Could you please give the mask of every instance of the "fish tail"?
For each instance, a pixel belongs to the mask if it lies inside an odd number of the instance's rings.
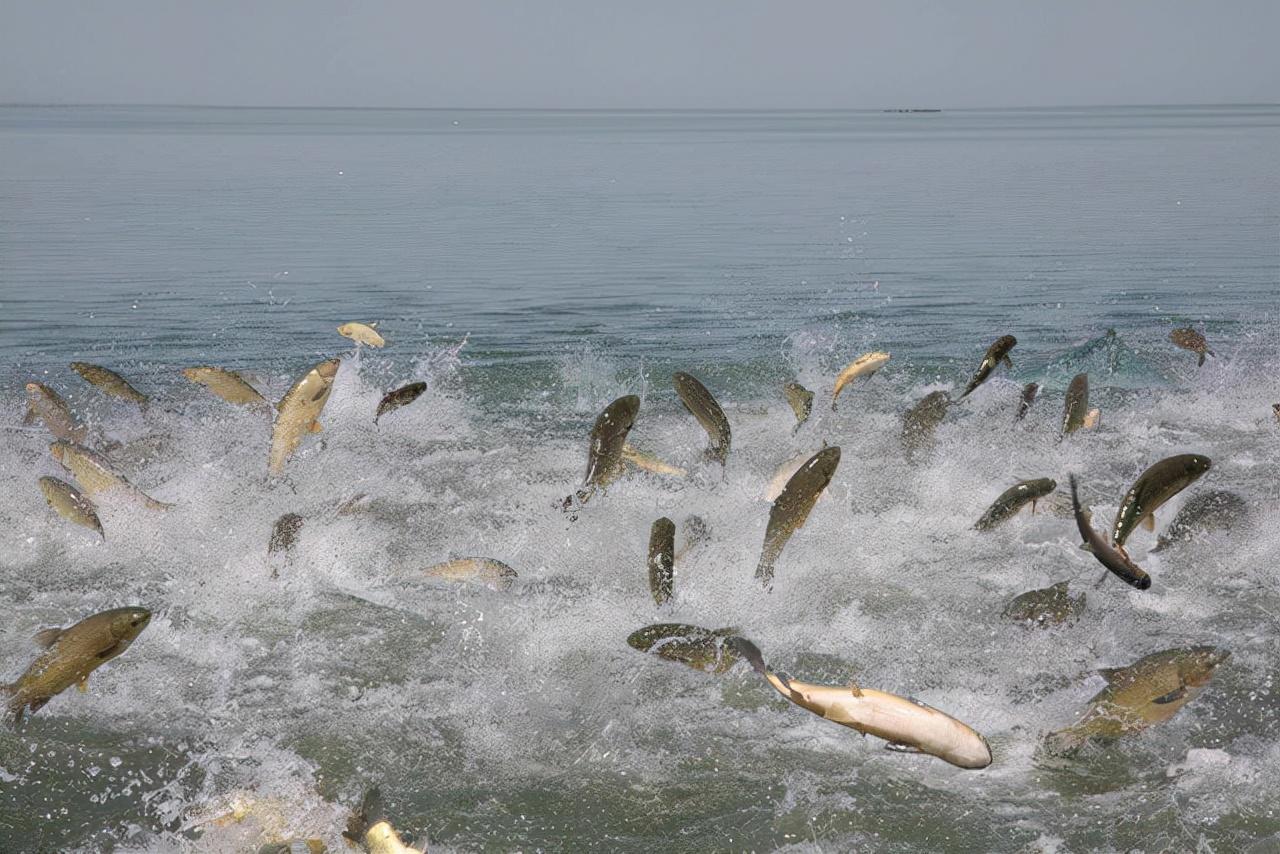
[[[767,677],[769,673],[768,668],[758,647],[748,639],[737,635],[726,638],[725,644],[750,663],[754,670]]]
[[[383,818],[383,807],[380,789],[375,785],[366,791],[360,806],[352,815],[348,821],[347,828],[342,835],[358,845],[364,845],[364,837],[368,830]]]
[[[762,584],[767,588],[771,586],[774,573],[773,559],[766,555],[762,555],[755,572],[754,577],[761,580]]]
[[[1206,353],[1209,351],[1202,351],[1198,353],[1198,366],[1203,366],[1206,360]]]

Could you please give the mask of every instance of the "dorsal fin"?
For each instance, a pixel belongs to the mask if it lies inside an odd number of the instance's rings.
[[[1100,668],[1096,671],[1108,682],[1111,683],[1116,681],[1123,677],[1128,671],[1128,667],[1118,667],[1116,668]]]
[[[33,641],[42,648],[50,648],[59,638],[63,632],[62,628],[56,627],[41,630],[33,637]]]

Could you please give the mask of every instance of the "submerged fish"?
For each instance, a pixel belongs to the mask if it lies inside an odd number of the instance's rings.
[[[127,494],[140,501],[149,509],[166,510],[175,506],[152,498],[113,470],[106,460],[93,451],[78,445],[60,440],[50,445],[50,450],[55,459],[75,477],[85,495],[92,496],[102,493],[117,491]]]
[[[1111,541],[1122,548],[1133,530],[1140,524],[1154,532],[1155,525],[1154,512],[1166,502],[1202,476],[1211,466],[1210,458],[1195,454],[1180,454],[1158,461],[1141,474],[1128,491],[1121,503],[1112,528]]]
[[[318,363],[299,379],[280,402],[273,427],[268,471],[275,474],[282,472],[287,461],[301,443],[304,433],[309,432],[329,399],[341,360],[334,358]]]
[[[95,531],[105,540],[105,534],[95,508],[89,499],[73,486],[59,479],[47,476],[39,478],[39,485],[49,506],[67,520]]]
[[[982,361],[959,398],[963,399],[987,380],[996,367],[1002,362],[1010,369],[1013,365],[1008,353],[1017,343],[1017,339],[1011,335],[1005,335],[997,339],[987,350]]]
[[[45,649],[15,683],[0,686],[0,693],[5,695],[7,717],[19,726],[26,712],[35,713],[55,696],[74,684],[84,691],[90,674],[104,663],[124,652],[150,622],[151,611],[140,607],[126,607],[100,612],[84,619],[67,629],[51,628],[42,631],[35,636],[36,643]]]
[[[591,432],[587,468],[582,488],[564,500],[561,505],[565,511],[573,510],[575,497],[578,505],[585,504],[597,489],[604,489],[622,474],[624,467],[623,452],[628,434],[636,419],[640,403],[636,395],[626,395],[611,402],[596,419]]]
[[[472,582],[481,584],[495,590],[508,590],[518,576],[517,570],[502,562],[488,557],[463,557],[434,565],[422,570],[426,577],[456,582]]]
[[[37,417],[56,439],[82,444],[88,436],[88,429],[76,420],[64,399],[48,386],[37,382],[28,382],[25,387],[28,398],[28,411],[23,423],[32,423]]]
[[[269,402],[239,374],[233,371],[211,366],[200,366],[182,369],[182,375],[191,382],[204,386],[212,393],[225,401],[237,405],[270,407]]]
[[[669,601],[672,595],[674,570],[674,548],[675,526],[671,519],[662,516],[652,524],[649,542],[647,567],[651,592],[656,603],[662,605]]]
[[[337,331],[341,335],[357,342],[381,349],[385,344],[385,340],[375,329],[373,324],[366,324],[358,322],[348,322],[337,327]]]
[[[1029,411],[1035,400],[1040,390],[1039,384],[1032,382],[1025,385],[1021,394],[1019,406],[1015,416],[1015,422],[1023,420]]]
[[[1207,533],[1231,528],[1250,514],[1250,505],[1240,495],[1227,491],[1210,491],[1193,496],[1183,505],[1151,551],[1158,552],[1174,544],[1188,540],[1198,533]]]
[[[1104,669],[1099,671],[1109,684],[1089,701],[1089,709],[1081,720],[1067,728],[1046,736],[1045,747],[1051,754],[1069,755],[1091,740],[1107,741],[1142,731],[1153,725],[1170,719],[1187,703],[1199,695],[1216,670],[1231,654],[1227,651],[1209,645],[1168,650],[1149,655],[1127,667]]]
[[[285,513],[277,519],[273,527],[267,550],[268,555],[291,551],[295,544],[305,521],[301,515],[294,513]]]
[[[1130,559],[1123,549],[1113,545],[1093,528],[1090,513],[1081,506],[1078,495],[1076,476],[1071,475],[1069,479],[1074,514],[1079,532],[1083,539],[1087,548],[1101,564],[1125,582],[1138,589],[1145,590],[1151,586],[1151,578],[1145,571]]]
[[[1068,594],[1069,583],[1064,581],[1046,588],[1029,591],[1018,596],[1011,600],[1002,612],[1003,617],[1036,627],[1062,624],[1077,619],[1084,609],[1086,597],[1084,592],[1073,598]]]
[[[687,373],[677,372],[672,376],[674,386],[682,402],[688,410],[698,421],[710,437],[710,446],[707,452],[707,456],[725,466],[730,447],[731,436],[729,423],[721,407],[709,391],[698,379]]]
[[[697,670],[718,674],[726,672],[737,662],[738,656],[726,641],[736,633],[735,628],[707,629],[692,625],[676,623],[661,623],[644,627],[632,633],[627,639],[628,645],[639,651],[656,655],[667,660],[683,664]]]
[[[789,480],[771,509],[761,555],[755,574],[767,588],[771,585],[776,561],[794,532],[803,526],[815,503],[832,478],[840,459],[840,448],[832,446],[820,451],[803,464]]]
[[[1197,354],[1198,358],[1198,366],[1202,366],[1205,361],[1206,355],[1216,355],[1209,348],[1203,335],[1192,328],[1187,327],[1171,330],[1169,337],[1170,341],[1180,348],[1185,349]]]
[[[680,559],[687,553],[709,539],[710,535],[708,527],[704,519],[697,515],[689,515],[683,520],[681,526],[682,544],[675,555],[675,559]]]
[[[1066,393],[1062,422],[1060,428],[1060,440],[1068,435],[1085,426],[1089,413],[1089,389],[1088,376],[1085,372],[1077,375],[1071,380]]]
[[[379,419],[382,415],[413,402],[427,390],[427,383],[419,381],[411,383],[387,393],[379,402],[375,415],[375,425]]]
[[[793,433],[799,429],[811,416],[814,393],[797,382],[787,382],[783,389],[785,397],[797,420],[797,424],[793,429]]]
[[[111,370],[98,365],[82,362],[71,362],[70,367],[82,376],[86,381],[102,390],[106,394],[120,398],[136,404],[145,411],[148,403],[147,396],[138,391],[126,381],[123,377]]]
[[[648,453],[640,450],[629,444],[624,444],[622,454],[624,460],[637,468],[656,474],[674,477],[686,477],[688,473],[686,469],[667,463]]]
[[[934,431],[944,418],[951,401],[947,392],[939,390],[928,394],[904,414],[901,440],[905,450],[910,454],[932,447],[934,440]]]
[[[992,763],[992,755],[986,739],[966,724],[917,700],[852,684],[844,686],[817,685],[793,680],[768,668],[758,648],[749,641],[736,636],[729,642],[781,695],[802,708],[833,722],[888,741],[887,748],[899,751],[929,754],[963,769],[983,769]]]
[[[849,364],[838,374],[833,388],[831,405],[832,411],[836,411],[837,400],[844,387],[854,380],[860,377],[870,377],[887,363],[891,357],[889,353],[873,351],[863,354]]]
[[[274,842],[268,843],[258,848],[256,854],[326,854],[327,849],[323,841],[317,838],[309,839],[294,839],[282,842]]]
[[[425,854],[425,849],[412,848],[401,841],[397,833],[386,818],[379,789],[375,787],[366,792],[360,809],[353,814],[343,835],[348,840],[363,847],[368,854]]]
[[[1036,502],[1052,493],[1057,487],[1057,482],[1049,478],[1040,478],[1019,482],[1002,493],[985,512],[973,527],[978,530],[990,530],[1017,514],[1025,505],[1030,504],[1031,512],[1035,512]]]

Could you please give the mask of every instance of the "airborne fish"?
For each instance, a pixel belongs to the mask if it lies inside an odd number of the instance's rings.
[[[1147,590],[1151,585],[1151,578],[1144,570],[1131,560],[1123,549],[1113,545],[1093,528],[1090,513],[1080,505],[1075,475],[1069,477],[1073,509],[1078,530],[1088,549],[1101,564],[1122,580],[1140,590]]]
[[[47,476],[39,478],[39,485],[49,506],[67,520],[95,531],[105,540],[105,535],[101,522],[91,501],[73,486],[59,479]]]
[[[951,401],[947,392],[939,390],[928,394],[904,414],[901,441],[908,455],[932,447],[934,440],[934,431],[944,418]]]
[[[1169,337],[1170,341],[1180,348],[1185,349],[1197,354],[1198,358],[1198,366],[1202,366],[1205,361],[1206,355],[1216,355],[1209,348],[1203,335],[1192,328],[1187,327],[1171,330]]]
[[[1001,494],[974,525],[975,529],[984,531],[992,529],[1018,513],[1024,505],[1030,504],[1032,514],[1038,500],[1052,493],[1057,487],[1057,482],[1049,478],[1020,481]]]
[[[464,557],[437,564],[426,568],[422,572],[426,577],[454,582],[475,582],[496,590],[508,590],[518,576],[517,570],[502,562],[488,557]]]
[[[360,343],[377,348],[383,347],[386,343],[384,338],[375,330],[373,325],[356,322],[348,322],[337,327],[338,334]]]
[[[672,595],[674,570],[674,548],[675,526],[672,520],[662,516],[651,525],[647,563],[650,588],[656,604],[662,605],[669,601]]]
[[[271,406],[264,397],[236,372],[212,366],[200,366],[182,369],[182,373],[186,379],[194,383],[205,386],[210,392],[227,402],[242,406]]]
[[[413,402],[427,390],[427,383],[422,381],[410,383],[387,393],[378,404],[375,416],[375,425],[379,419],[382,415]]]
[[[1158,552],[1174,544],[1188,540],[1198,533],[1229,529],[1249,515],[1251,507],[1243,497],[1228,491],[1210,491],[1193,496],[1183,505],[1151,551]]]
[[[783,391],[788,403],[796,417],[797,422],[793,430],[793,435],[808,419],[812,411],[814,393],[797,382],[791,381],[784,386]]]
[[[661,623],[644,627],[632,633],[627,640],[628,645],[639,651],[656,655],[667,660],[683,664],[699,671],[719,674],[727,672],[738,661],[738,656],[726,641],[737,632],[732,628],[707,629],[691,625],[675,623]]]
[[[175,506],[152,498],[113,470],[103,458],[94,452],[76,444],[59,440],[50,445],[50,450],[55,459],[74,476],[85,494],[91,497],[101,493],[119,491],[140,500],[149,509],[166,510]]]
[[[1015,422],[1023,420],[1029,411],[1035,400],[1041,387],[1036,383],[1032,382],[1025,385],[1022,391],[1020,401],[1019,407],[1015,416]]]
[[[1071,597],[1068,591],[1070,583],[1064,581],[1043,589],[1031,590],[1012,599],[1002,612],[1002,616],[1020,623],[1036,627],[1062,624],[1071,620],[1075,620],[1084,609],[1086,597],[1083,592],[1077,597]]]
[[[687,373],[677,372],[673,374],[673,384],[682,402],[709,435],[710,445],[707,451],[707,457],[725,465],[731,442],[730,426],[722,408],[709,391],[698,379]]]
[[[72,362],[69,366],[83,377],[86,381],[102,390],[106,394],[120,398],[136,404],[142,409],[146,409],[148,402],[147,396],[138,391],[121,376],[114,371],[98,365],[82,362]]]
[[[78,443],[84,443],[89,429],[76,421],[64,399],[48,386],[37,382],[28,382],[25,387],[28,397],[28,411],[23,423],[31,423],[37,416],[56,439]]]
[[[604,489],[622,474],[624,466],[623,453],[627,437],[637,417],[640,401],[636,395],[626,395],[611,402],[597,417],[591,433],[587,469],[583,482],[583,488],[561,502],[561,508],[567,512],[574,508],[576,497],[578,506],[586,503],[597,489]]]
[[[1066,393],[1062,422],[1061,421],[1059,441],[1080,428],[1086,427],[1089,414],[1089,389],[1088,376],[1085,372],[1077,375],[1071,380]]]
[[[286,463],[300,444],[304,433],[312,430],[332,391],[333,383],[340,365],[340,359],[334,358],[322,362],[316,365],[300,378],[280,402],[273,427],[269,464],[269,471],[274,474],[282,472]]]
[[[790,479],[771,508],[761,555],[755,575],[767,587],[771,586],[775,562],[792,535],[804,525],[815,503],[832,478],[840,459],[840,448],[834,446],[823,449],[809,459]]]
[[[833,387],[831,407],[832,411],[836,411],[837,400],[844,387],[854,380],[860,377],[870,377],[887,363],[891,357],[889,353],[873,351],[863,354],[849,364],[838,374]]]
[[[1151,532],[1155,527],[1154,513],[1159,507],[1202,476],[1211,466],[1210,458],[1195,454],[1180,454],[1158,461],[1141,474],[1124,496],[1114,521],[1111,538],[1113,543],[1122,549],[1133,530],[1141,524]]]
[[[987,350],[982,361],[959,398],[963,399],[988,379],[990,375],[1002,361],[1007,367],[1012,368],[1012,362],[1007,353],[1017,344],[1017,339],[1011,335],[1006,335],[997,339]]]

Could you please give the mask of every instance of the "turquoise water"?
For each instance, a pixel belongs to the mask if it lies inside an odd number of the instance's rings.
[[[0,682],[16,678],[34,655],[30,635],[114,605],[145,603],[157,616],[132,649],[38,713],[20,736],[0,731],[0,850],[243,851],[284,835],[336,837],[365,785],[381,784],[397,827],[437,851],[945,851],[1244,850],[1280,835],[1280,730],[1277,548],[1280,370],[1280,106],[888,112],[529,112],[0,107],[0,482]],[[983,731],[997,759],[981,773],[897,753],[787,704],[744,668],[712,677],[632,651],[624,638],[647,622],[739,627],[777,666],[806,681],[862,684],[920,698]],[[1238,491],[1255,511],[1237,527],[1149,557],[1150,534],[1135,533],[1130,550],[1156,581],[1146,593],[1100,578],[1067,518],[1037,513],[980,536],[970,527],[993,498],[1018,479],[1078,473],[1099,520],[1108,522],[1132,479],[1158,458],[1193,450],[1215,460],[1210,474],[1156,515],[1164,526],[1185,498],[1207,488]],[[1103,683],[1091,671],[1199,642],[1233,651],[1208,688],[1170,722],[1070,764],[1035,757],[1039,733],[1067,725]],[[35,478],[61,475],[43,431],[21,426],[23,384],[36,378],[63,393],[119,471],[177,509],[161,516],[109,495],[99,502],[103,544],[46,510]],[[269,424],[186,383],[177,369],[207,363],[241,370],[274,401],[307,366],[334,354],[345,358],[318,437],[307,441],[282,482],[265,478]],[[632,473],[572,521],[551,507],[579,484],[594,415],[624,392],[643,397],[634,444],[690,471],[687,479]],[[828,441],[844,451],[830,494],[786,548],[770,595],[751,580],[770,506],[762,496],[780,464]],[[958,393],[992,339],[1016,334],[1013,360],[940,425],[935,453],[911,464],[898,444],[902,411],[935,388]],[[678,564],[675,602],[659,609],[648,596],[644,556],[653,519],[705,516],[713,538]],[[1089,593],[1086,615],[1072,627],[1031,634],[998,618],[1011,596],[1064,579]],[[670,388],[672,370],[693,370],[723,402],[735,435],[726,472],[701,462],[705,436]],[[507,593],[429,583],[416,569],[470,553],[502,559],[521,574]],[[158,402],[145,413],[100,395],[65,366],[76,358],[115,367]],[[1085,370],[1103,426],[1058,444],[1063,389]],[[293,560],[273,581],[264,551],[274,520],[287,511],[307,519]],[[893,353],[889,366],[827,407],[835,372],[872,348]],[[794,378],[818,392],[814,418],[797,432],[779,388]],[[418,403],[371,423],[381,393],[418,378],[430,386]],[[388,347],[357,350],[333,328],[346,320],[378,321]],[[1166,336],[1184,324],[1203,329],[1215,353],[1202,368]],[[258,805],[244,822],[207,823],[233,795]],[[1022,384],[1046,388],[1023,426],[1011,425]],[[357,514],[335,512],[357,492],[370,497]]]

